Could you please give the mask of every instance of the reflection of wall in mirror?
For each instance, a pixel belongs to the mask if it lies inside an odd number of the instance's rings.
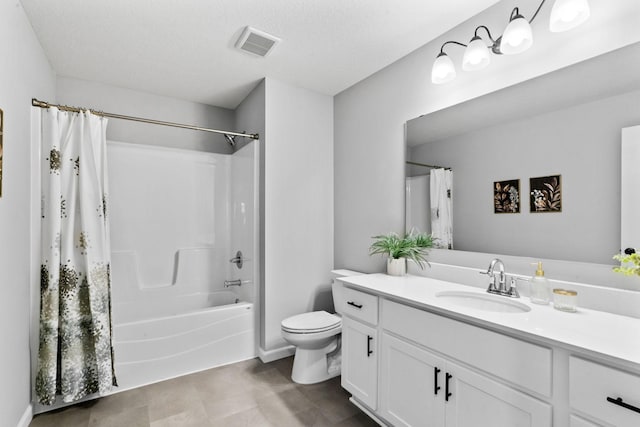
[[[3,112],[1,108],[0,111],[0,197],[2,197],[2,184],[3,158]]]
[[[640,223],[637,218],[640,218],[640,197],[637,196],[640,191],[640,153],[640,126],[633,126],[622,130],[622,146],[621,187],[621,249],[632,248],[640,251]]]
[[[621,128],[640,123],[639,92],[638,90],[522,119],[504,123],[408,148],[407,161],[445,164],[457,170],[453,221],[456,225],[456,248],[460,250],[611,264],[611,256],[620,249],[620,200],[619,185]],[[563,174],[563,211],[554,215],[537,215],[529,213],[528,200],[524,201],[523,212],[518,215],[493,215],[492,183],[505,177],[519,178],[523,183],[522,194],[528,194],[529,177]]]

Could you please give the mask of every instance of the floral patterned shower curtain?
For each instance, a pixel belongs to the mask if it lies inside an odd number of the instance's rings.
[[[36,383],[37,400],[44,405],[54,404],[57,395],[61,395],[63,402],[72,402],[94,393],[104,393],[116,385],[112,344],[110,282],[110,252],[107,210],[106,119],[85,111],[78,113],[60,111],[56,107],[41,111],[42,219],[42,248],[40,311],[40,337]]]

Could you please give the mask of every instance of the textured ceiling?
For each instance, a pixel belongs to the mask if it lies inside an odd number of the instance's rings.
[[[57,75],[83,79],[222,107],[235,108],[262,78],[268,77],[325,94],[334,95],[390,64],[498,1],[494,0],[148,0],[120,0],[98,1],[76,0],[20,0]],[[283,39],[267,58],[257,58],[232,47],[247,24]]]

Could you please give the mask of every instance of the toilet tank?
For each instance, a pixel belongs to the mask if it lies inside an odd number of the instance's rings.
[[[364,274],[359,272],[343,269],[331,271],[332,277],[332,294],[334,306],[336,313],[342,314],[342,307],[340,303],[344,299],[342,299],[344,284],[336,279],[343,277],[347,277],[359,275]]]

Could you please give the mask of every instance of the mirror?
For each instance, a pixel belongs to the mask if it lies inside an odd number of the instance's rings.
[[[452,168],[453,249],[468,251],[613,265],[612,255],[620,251],[620,217],[621,129],[640,124],[640,42],[451,107],[407,121],[407,178],[428,174],[430,168],[414,164],[440,165]],[[540,183],[530,178],[560,176],[557,191],[561,191],[561,209],[550,212],[536,212],[530,196]],[[494,213],[496,183],[519,182],[518,213]],[[413,218],[420,216],[419,209],[408,207],[407,228],[411,227]]]

